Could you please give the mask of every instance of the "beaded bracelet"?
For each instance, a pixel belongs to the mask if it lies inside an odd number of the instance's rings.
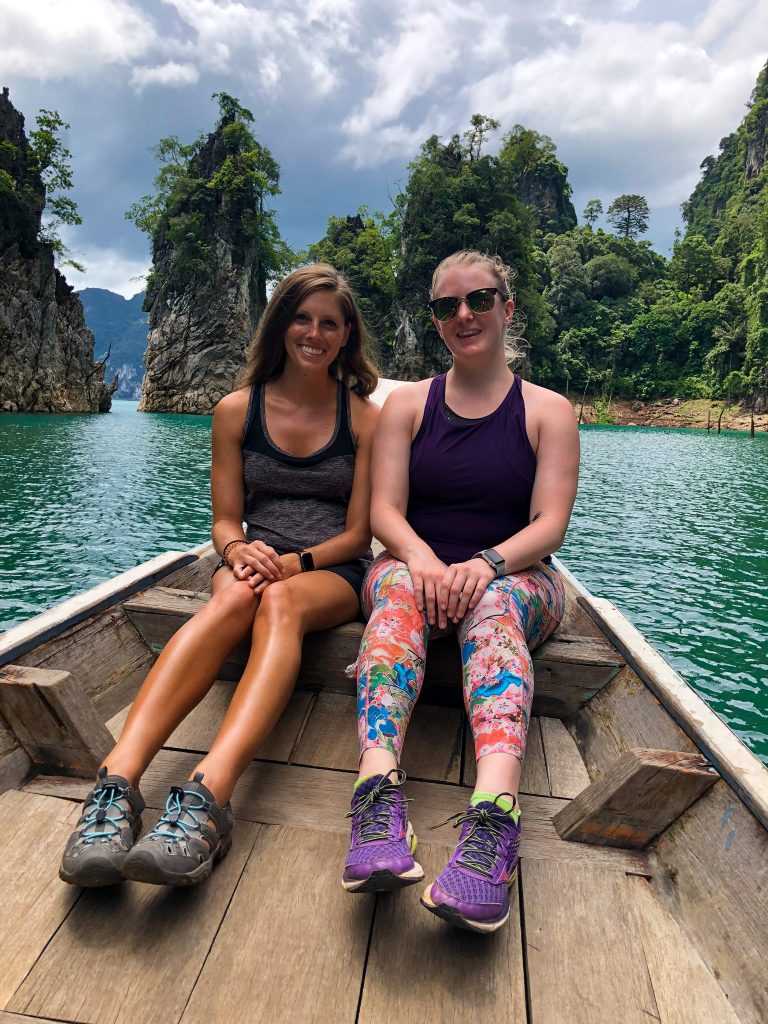
[[[242,539],[236,539],[227,543],[224,547],[222,551],[222,559],[229,564],[227,556],[228,551],[230,548],[239,544],[247,544],[248,542]]]

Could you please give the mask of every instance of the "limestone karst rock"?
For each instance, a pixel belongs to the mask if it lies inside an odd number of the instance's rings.
[[[140,411],[210,414],[220,398],[232,391],[244,360],[244,353],[266,301],[266,277],[259,258],[259,242],[243,232],[244,210],[237,204],[212,192],[217,198],[211,199],[203,215],[206,270],[180,276],[178,269],[178,251],[162,232],[154,244],[152,270],[143,309],[149,312],[149,334]],[[198,181],[209,182],[228,157],[222,123],[207,139],[191,162],[191,173]]]
[[[0,412],[108,412],[117,382],[105,383],[103,364],[93,362],[94,338],[85,323],[82,305],[74,290],[55,267],[52,248],[37,241],[45,199],[45,186],[33,167],[22,115],[12,106],[7,87],[0,93]]]

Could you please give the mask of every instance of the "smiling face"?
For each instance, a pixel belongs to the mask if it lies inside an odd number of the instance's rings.
[[[289,362],[305,373],[321,369],[328,370],[347,341],[350,333],[351,325],[345,321],[342,305],[337,295],[329,289],[317,289],[300,301],[285,331],[284,340],[287,369]]]
[[[433,323],[455,359],[466,359],[503,354],[505,333],[514,313],[514,303],[511,299],[505,300],[501,294],[497,294],[492,309],[485,313],[473,313],[466,301],[460,301],[455,318],[448,321],[437,321],[433,316]],[[448,296],[462,297],[477,289],[488,288],[499,288],[502,284],[488,265],[482,262],[468,265],[455,264],[446,267],[439,275],[433,289],[433,298]]]

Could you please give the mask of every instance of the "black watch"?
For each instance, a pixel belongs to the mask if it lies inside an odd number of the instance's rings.
[[[299,553],[301,572],[311,571],[315,569],[314,561],[312,553],[308,551],[304,551]]]
[[[500,576],[505,575],[506,569],[505,559],[493,548],[489,548],[478,552],[471,557],[474,558],[481,558],[493,569],[496,579]]]

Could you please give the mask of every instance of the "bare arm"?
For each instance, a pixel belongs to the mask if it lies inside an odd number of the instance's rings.
[[[408,503],[409,485],[409,463],[414,424],[423,407],[426,394],[424,383],[404,386],[391,394],[384,405],[374,441],[373,457],[371,521],[374,533],[393,556],[407,563],[413,580],[417,606],[420,611],[425,611],[430,625],[436,621],[436,588],[445,573],[446,566],[408,524],[405,517]]]

